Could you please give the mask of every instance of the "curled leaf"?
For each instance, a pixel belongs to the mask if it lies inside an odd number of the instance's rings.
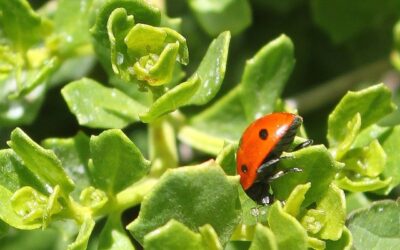
[[[62,208],[57,199],[59,196],[59,186],[56,187],[53,192],[49,197],[28,186],[25,186],[14,193],[11,199],[11,204],[16,214],[21,217],[25,224],[29,224],[42,223],[43,228],[49,223],[51,216],[60,212]]]
[[[162,85],[168,83],[172,80],[176,61],[185,65],[188,63],[188,51],[185,38],[173,29],[156,27],[144,24],[136,24],[127,34],[124,40],[127,50],[126,52],[122,51],[121,56],[127,57],[123,60],[128,60],[127,64],[130,64],[131,69],[127,69],[131,76],[136,78],[141,81],[147,82],[149,85],[154,86]]]
[[[108,198],[105,192],[103,192],[103,191],[90,186],[81,191],[80,200],[82,205],[90,208],[94,211],[101,209],[108,202]]]

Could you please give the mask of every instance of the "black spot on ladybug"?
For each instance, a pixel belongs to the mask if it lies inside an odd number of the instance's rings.
[[[242,172],[245,173],[248,171],[247,165],[243,164],[241,167]]]
[[[268,136],[268,131],[265,129],[261,129],[259,132],[259,136],[262,140],[266,140]]]

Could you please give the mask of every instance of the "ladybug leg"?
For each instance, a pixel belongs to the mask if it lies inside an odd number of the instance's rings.
[[[293,151],[296,151],[309,146],[313,144],[313,140],[311,139],[307,139],[307,140],[301,143],[294,148]]]
[[[298,168],[289,168],[291,169],[283,170],[282,170],[278,172],[272,176],[268,178],[269,183],[270,182],[275,180],[289,173],[303,172],[302,171],[302,169]]]
[[[264,175],[268,172],[270,171],[270,167],[275,164],[279,162],[282,159],[280,158],[274,158],[272,159],[271,159],[263,163],[257,170],[257,175]]]
[[[271,159],[263,163],[257,170],[257,175],[262,176],[263,176],[267,175],[268,171],[271,175],[271,171],[272,167],[273,166],[279,162],[280,160],[285,159],[289,159],[293,157],[291,156],[287,155],[289,156],[284,156],[276,158]]]

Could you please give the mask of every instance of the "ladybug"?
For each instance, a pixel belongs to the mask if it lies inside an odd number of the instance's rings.
[[[293,142],[298,129],[301,125],[303,120],[300,116],[290,113],[279,112],[266,115],[256,120],[247,127],[240,140],[239,147],[237,151],[237,172],[240,176],[240,181],[243,188],[247,195],[259,204],[264,205],[272,204],[274,200],[273,196],[270,192],[270,183],[284,175],[291,172],[301,172],[302,170],[298,168],[283,170],[278,171],[276,167],[281,159],[282,152],[287,151]],[[295,147],[294,151],[312,144],[312,140],[308,140]]]

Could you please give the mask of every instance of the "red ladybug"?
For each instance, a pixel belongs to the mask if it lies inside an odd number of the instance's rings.
[[[270,192],[270,183],[274,180],[290,172],[301,172],[300,168],[294,168],[287,170],[278,171],[276,168],[278,162],[280,161],[282,152],[288,150],[293,141],[297,131],[302,123],[302,117],[289,113],[273,113],[258,119],[249,125],[242,135],[237,153],[237,172],[240,176],[240,182],[247,195],[259,204],[271,204],[273,201],[273,196]],[[307,140],[293,149],[296,150],[312,144],[312,140]]]

